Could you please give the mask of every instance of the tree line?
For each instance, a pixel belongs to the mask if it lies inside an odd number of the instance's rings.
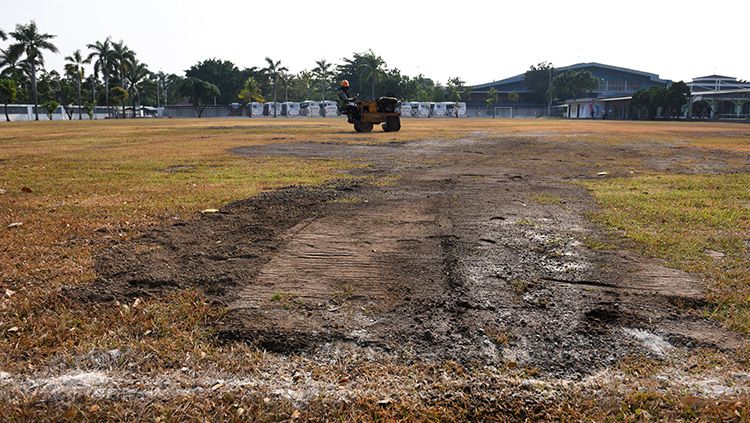
[[[93,118],[95,106],[105,106],[109,117],[126,117],[126,107],[132,107],[132,117],[141,105],[158,106],[191,103],[201,116],[206,107],[213,104],[225,105],[236,102],[326,100],[333,99],[340,80],[347,79],[362,97],[389,96],[418,101],[460,101],[468,95],[468,88],[460,77],[452,77],[443,85],[421,74],[413,77],[402,74],[398,68],[388,66],[384,59],[370,50],[342,59],[341,63],[331,63],[324,59],[317,60],[311,68],[293,73],[280,61],[266,57],[264,65],[241,69],[231,61],[212,58],[200,61],[180,75],[151,71],[123,41],[113,41],[111,37],[89,44],[65,57],[66,63],[62,71],[45,68],[45,55],[60,53],[53,41],[57,36],[42,32],[32,20],[27,24],[18,24],[14,31],[0,31],[0,41],[9,41],[0,51],[0,103],[4,104],[6,119],[10,121],[7,105],[14,103],[34,103],[35,120],[39,120],[40,107],[46,110],[50,119],[60,105],[65,105],[69,119],[82,119],[84,112]]]

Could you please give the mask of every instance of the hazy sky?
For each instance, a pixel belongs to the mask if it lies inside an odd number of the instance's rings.
[[[370,0],[366,1],[280,0],[251,1],[143,0],[106,1],[72,0],[0,0],[0,27],[7,32],[34,18],[42,31],[58,35],[54,41],[62,53],[46,55],[47,67],[61,70],[65,56],[91,42],[110,36],[115,40],[124,40],[152,70],[180,73],[199,60],[213,57],[231,60],[241,67],[261,66],[266,55],[280,61],[293,71],[312,68],[315,60],[323,58],[337,63],[341,57],[370,48],[408,76],[420,73],[442,82],[454,75],[474,84],[505,78],[525,71],[531,64],[546,60],[557,66],[593,61],[656,73],[664,78],[677,80],[715,73],[750,79],[750,0],[699,2],[663,0],[592,1],[586,0],[444,1]]]

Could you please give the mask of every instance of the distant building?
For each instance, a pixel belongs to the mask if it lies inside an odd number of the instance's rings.
[[[690,117],[717,119],[750,119],[750,82],[739,80],[737,78],[719,75],[710,75],[696,78],[688,84],[691,90],[691,98]]]
[[[576,64],[555,69],[556,74],[568,71],[589,71],[599,82],[599,86],[584,98],[575,100],[571,99],[555,107],[556,114],[574,118],[602,118],[606,114],[613,118],[628,118],[627,104],[632,94],[641,89],[668,85],[672,82],[661,78],[656,74],[593,62]],[[485,110],[487,106],[485,100],[490,89],[494,88],[499,93],[499,100],[497,105],[500,109],[505,108],[536,110],[539,115],[546,114],[546,104],[540,102],[526,86],[524,80],[524,73],[497,81],[474,86],[466,107],[477,110]],[[519,99],[516,103],[508,100],[508,93],[518,93]]]

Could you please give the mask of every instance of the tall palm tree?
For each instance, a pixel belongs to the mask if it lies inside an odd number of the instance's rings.
[[[362,60],[358,68],[358,71],[363,80],[371,82],[371,98],[375,99],[375,84],[384,77],[385,73],[383,70],[385,63],[381,57],[376,55],[370,50],[361,56]]]
[[[123,89],[127,89],[125,85],[126,83],[126,76],[129,64],[135,59],[135,53],[130,48],[126,46],[122,40],[121,41],[112,43],[113,54],[115,61],[115,66],[120,83],[120,85]],[[124,119],[125,107],[123,103],[123,117]]]
[[[330,79],[333,74],[332,69],[331,71],[332,64],[323,59],[314,62],[318,65],[313,69],[314,76],[320,81],[321,85],[322,96],[321,97],[322,101],[326,101],[326,90],[330,82]]]
[[[68,75],[74,77],[77,85],[78,108],[79,120],[82,120],[82,109],[81,88],[84,72],[83,65],[92,62],[87,58],[83,58],[80,50],[76,50],[73,55],[65,57],[64,59],[69,62],[65,65],[65,70]]]
[[[6,55],[6,61],[12,62],[16,62],[20,57],[25,56],[25,61],[29,64],[30,68],[31,86],[33,95],[35,110],[35,120],[39,121],[38,108],[38,95],[36,75],[38,68],[44,66],[44,61],[42,51],[47,50],[53,53],[57,53],[58,49],[50,40],[56,37],[54,35],[43,33],[39,33],[36,23],[32,20],[29,24],[24,25],[20,24],[16,26],[16,31],[9,33],[16,42],[8,47]]]
[[[290,74],[286,72],[282,72],[279,76],[284,85],[285,92],[284,94],[285,102],[288,102],[288,89],[290,84],[294,82],[297,78],[294,74]]]
[[[163,71],[159,71],[153,75],[156,83],[156,92],[157,108],[161,107],[161,95],[163,95],[163,87],[166,77]]]
[[[94,60],[94,92],[95,92],[96,79],[98,74],[101,73],[104,82],[105,90],[105,101],[108,115],[111,116],[109,93],[109,83],[111,75],[114,73],[114,65],[116,60],[111,45],[111,41],[109,37],[103,42],[98,41],[93,44],[88,44],[86,47],[92,51],[87,58],[88,61]],[[94,94],[94,102],[96,102],[96,95]]]
[[[139,86],[145,79],[151,75],[151,73],[148,69],[147,65],[138,61],[137,59],[133,58],[128,64],[126,78],[128,82],[128,90],[132,99],[133,111],[133,118],[136,118],[136,96],[139,104],[140,102],[140,93]]]
[[[277,82],[281,74],[289,70],[285,67],[281,66],[281,61],[274,61],[267,56],[265,59],[268,65],[267,67],[263,69],[263,72],[269,75],[273,82],[273,91],[274,114],[274,119],[277,115],[277,108],[276,104],[277,100]]]

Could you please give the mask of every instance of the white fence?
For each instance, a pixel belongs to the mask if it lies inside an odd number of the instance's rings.
[[[21,121],[31,121],[35,120],[34,105],[20,104],[9,104],[7,107],[8,116],[12,122]],[[52,120],[78,120],[78,106],[68,105],[70,106],[60,106],[52,113]],[[103,119],[107,117],[107,112],[106,107],[98,106],[94,108],[94,119]],[[49,120],[46,107],[38,106],[39,120]],[[0,122],[6,122],[4,105],[0,105]],[[81,110],[81,118],[85,120],[89,120],[89,116],[87,111],[84,106]]]

